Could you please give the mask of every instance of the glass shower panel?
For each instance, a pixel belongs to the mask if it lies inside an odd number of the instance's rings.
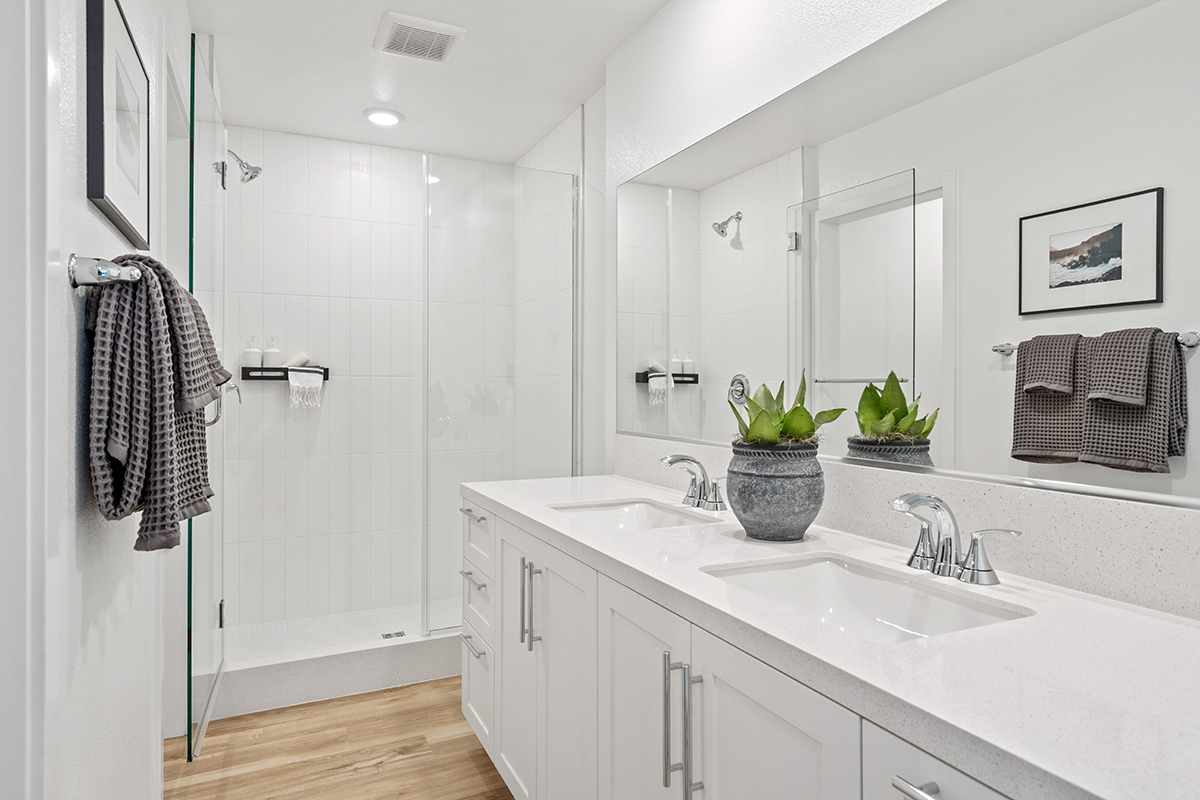
[[[573,316],[575,283],[575,176],[429,155],[425,160],[428,186],[426,305],[426,503],[424,586],[427,631],[453,628],[461,624],[462,517],[460,513],[459,483],[475,481],[572,475]]]
[[[801,232],[801,354],[810,384],[811,409],[848,408],[841,418],[823,429],[822,453],[845,455],[845,439],[858,433],[854,411],[868,381],[881,388],[891,370],[901,379],[906,396],[913,398],[919,388],[914,385],[915,335],[915,173],[911,170],[810,200],[789,209],[790,230]]]
[[[216,423],[207,428],[209,480],[215,494],[210,500],[211,511],[188,521],[189,596],[188,713],[189,760],[199,752],[224,658],[223,602],[224,424]],[[225,194],[222,176],[212,165],[225,161],[226,134],[221,111],[217,104],[203,51],[193,47],[192,77],[191,144],[192,152],[189,286],[205,312],[219,354],[223,355],[224,310]],[[216,412],[212,406],[207,410],[208,420],[213,420]]]

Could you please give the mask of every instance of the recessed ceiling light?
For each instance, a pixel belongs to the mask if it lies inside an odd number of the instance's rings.
[[[393,126],[405,120],[405,116],[397,112],[391,110],[380,108],[368,108],[363,111],[363,115],[370,121],[375,124],[382,126]]]

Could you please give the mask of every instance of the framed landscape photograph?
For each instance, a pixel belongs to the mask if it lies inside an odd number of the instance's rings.
[[[118,0],[87,0],[87,190],[89,198],[138,250],[149,249],[150,225],[150,204],[149,79]]]
[[[1116,197],[1020,218],[1019,273],[1019,313],[1023,315],[1058,311],[1163,302],[1162,258],[1164,189],[1160,187]]]

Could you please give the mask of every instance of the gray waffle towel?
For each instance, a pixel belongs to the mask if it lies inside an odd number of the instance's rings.
[[[1037,463],[1087,462],[1124,470],[1169,473],[1168,457],[1185,455],[1188,420],[1186,362],[1176,334],[1153,330],[1146,376],[1145,406],[1087,399],[1103,365],[1098,356],[1102,338],[1081,337],[1077,342],[1074,387],[1070,395],[1025,392],[1029,363],[1025,341],[1018,350],[1014,414],[1012,458]]]
[[[1188,419],[1187,400],[1186,362],[1177,334],[1154,330],[1151,340],[1145,395],[1143,406],[1097,400],[1089,400],[1085,414],[1080,461],[1131,471],[1169,473],[1168,456],[1185,456]],[[1093,358],[1091,386],[1094,388],[1105,364],[1099,360],[1100,345],[1104,342],[1100,336]]]
[[[1032,362],[1039,351],[1030,346],[1034,340],[1022,342],[1018,348],[1016,366],[1012,458],[1037,463],[1063,463],[1077,461],[1082,447],[1083,418],[1087,402],[1085,389],[1087,385],[1091,350],[1095,340],[1080,336],[1074,341],[1073,389],[1068,393],[1046,392],[1029,392],[1025,390]]]
[[[143,268],[143,278],[136,283],[118,283],[92,289],[88,297],[87,326],[93,340],[89,421],[89,449],[93,488],[101,513],[109,520],[121,519],[140,509],[142,513],[135,550],[157,550],[176,546],[180,541],[179,521],[210,510],[203,414],[204,397],[216,398],[217,387],[231,377],[219,364],[206,320],[194,300],[159,262],[141,255],[117,258],[116,263],[135,263]]]
[[[1098,338],[1093,356],[1093,367],[1088,389],[1088,399],[1106,401],[1142,407],[1146,405],[1148,387],[1153,375],[1151,367],[1151,345],[1156,335],[1163,332],[1155,327],[1123,330],[1106,333]]]
[[[1023,382],[1019,384],[1027,393],[1046,393],[1069,394],[1073,391],[1075,380],[1076,350],[1081,334],[1037,336],[1020,346],[1019,359],[1024,356],[1025,370]]]

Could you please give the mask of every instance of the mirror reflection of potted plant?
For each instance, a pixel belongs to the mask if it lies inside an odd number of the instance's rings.
[[[863,391],[857,413],[860,436],[848,437],[848,456],[905,464],[933,466],[929,451],[929,436],[933,429],[940,409],[925,417],[918,417],[920,396],[909,405],[894,371],[889,374],[882,391],[870,383]]]
[[[824,495],[824,476],[816,457],[819,427],[837,419],[846,409],[832,409],[812,415],[804,406],[807,380],[802,376],[799,390],[791,407],[785,405],[784,383],[774,396],[764,384],[747,402],[747,420],[731,401],[730,406],[737,418],[739,434],[732,444],[734,453],[728,471],[727,485],[729,505],[750,538],[778,541],[800,541],[821,508]]]

